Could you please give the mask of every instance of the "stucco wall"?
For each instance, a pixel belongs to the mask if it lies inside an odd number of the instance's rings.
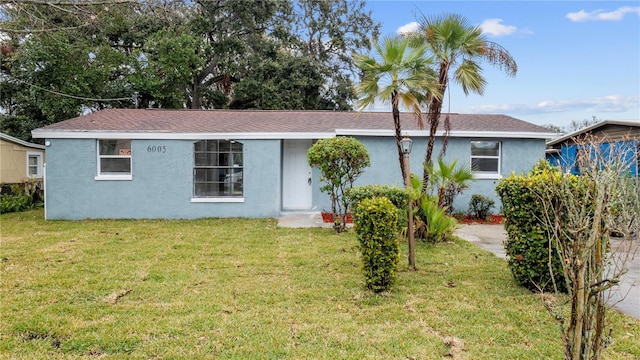
[[[211,217],[274,217],[278,215],[281,195],[280,184],[280,140],[236,140],[244,144],[244,168],[252,170],[244,172],[244,203],[192,203],[193,183],[193,140],[132,140],[132,180],[95,180],[97,169],[96,139],[48,139],[51,143],[47,164],[46,215],[48,219],[119,218],[188,218]],[[166,146],[166,152],[162,153],[147,151],[149,145]]]
[[[471,151],[470,142],[474,140],[497,140],[502,142],[501,171],[501,176],[506,177],[510,175],[513,170],[516,174],[528,172],[539,159],[545,159],[545,139],[502,139],[450,138],[445,159],[448,163],[458,158],[458,164],[470,164]],[[355,137],[365,145],[371,157],[371,167],[367,168],[354,185],[379,184],[384,184],[404,187],[404,183],[401,175],[397,150],[394,142],[388,138],[366,137]],[[496,203],[493,212],[499,212],[501,204],[495,189],[499,179],[478,179],[471,182],[470,187],[457,197],[454,206],[456,211],[467,212],[472,194],[481,194],[492,198]],[[426,138],[413,138],[413,147],[410,159],[412,173],[422,178],[423,169],[422,165],[426,151]],[[314,199],[314,205],[320,209],[330,209],[330,202],[327,195],[315,188]],[[438,155],[441,148],[441,142],[436,140],[436,147],[434,151],[434,160]],[[314,171],[315,181],[319,181],[319,175]]]
[[[281,179],[281,140],[249,140],[235,139],[244,144],[244,203],[195,203],[191,201],[193,189],[193,140],[132,140],[132,180],[95,180],[97,169],[96,139],[47,139],[52,143],[48,148],[47,162],[46,215],[48,219],[125,218],[187,218],[210,217],[276,217],[280,214],[282,196]],[[400,172],[396,147],[392,139],[376,137],[358,137],[370,153],[372,164],[357,181],[355,185],[376,184],[387,184],[402,187],[403,183]],[[508,176],[512,171],[519,173],[528,171],[539,159],[544,158],[545,140],[502,139],[501,176]],[[466,211],[472,194],[483,194],[496,200],[495,212],[500,210],[500,204],[495,189],[498,179],[473,180],[470,187],[458,198],[454,206],[458,211]],[[465,138],[450,138],[446,160],[449,162],[459,157],[459,163],[470,163],[470,141],[479,139]],[[411,171],[421,177],[426,144],[426,138],[414,138],[413,150],[411,156]],[[313,210],[330,209],[330,202],[327,194],[320,192],[320,173],[313,169]],[[146,151],[149,146],[166,146],[166,152],[162,153]],[[435,156],[440,150],[438,142]]]

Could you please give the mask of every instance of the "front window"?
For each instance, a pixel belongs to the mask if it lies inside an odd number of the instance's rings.
[[[202,140],[194,144],[194,197],[243,197],[243,144],[232,140]]]
[[[27,152],[27,176],[31,178],[41,178],[43,175],[43,166],[42,153],[36,152]]]
[[[471,141],[471,164],[472,172],[477,176],[496,176],[500,174],[500,166],[501,144],[499,141]]]
[[[98,140],[98,178],[103,179],[131,179],[131,161],[132,157],[131,144],[131,140],[117,139],[119,140]]]

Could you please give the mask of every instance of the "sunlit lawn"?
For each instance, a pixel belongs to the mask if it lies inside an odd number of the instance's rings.
[[[329,229],[278,229],[275,220],[209,219],[184,221],[150,220],[44,221],[42,210],[0,216],[1,249],[0,359],[100,358],[165,359],[439,359],[444,358],[477,359],[562,359],[558,329],[535,295],[514,285],[504,260],[461,240],[436,246],[420,243],[417,250],[418,271],[409,271],[403,258],[398,283],[389,294],[375,295],[365,290],[354,232],[336,235]],[[611,311],[614,345],[605,353],[608,359],[640,359],[640,322]]]

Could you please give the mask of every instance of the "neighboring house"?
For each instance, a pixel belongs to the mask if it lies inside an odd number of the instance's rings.
[[[629,168],[631,174],[637,176],[640,174],[640,120],[605,120],[553,140],[547,143],[546,158],[552,165],[557,166],[566,171],[578,174],[579,170],[576,161],[585,142],[595,141],[601,143],[601,149],[605,154],[612,148],[623,153],[622,159]]]
[[[45,146],[27,142],[0,132],[0,184],[12,184],[21,183],[28,179],[38,178],[42,178],[44,174]]]
[[[266,217],[277,217],[283,211],[318,211],[331,208],[328,195],[320,191],[320,173],[308,166],[306,152],[316,139],[352,135],[365,145],[371,157],[371,164],[355,184],[379,184],[402,185],[391,112],[274,111],[107,109],[34,130],[34,138],[45,138],[47,146],[46,215],[48,219],[121,218]],[[511,173],[528,171],[545,153],[545,139],[557,135],[544,128],[508,116],[451,114],[451,131],[446,160],[460,159],[459,163],[475,163],[477,179],[454,206],[466,212],[471,194],[480,193],[497,200],[495,191],[496,180]],[[428,130],[419,130],[412,115],[402,114],[403,133],[414,140],[411,156],[411,172],[421,175]]]

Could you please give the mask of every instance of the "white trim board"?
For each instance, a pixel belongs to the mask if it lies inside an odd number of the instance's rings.
[[[254,133],[246,132],[220,133],[183,133],[161,132],[130,132],[108,131],[76,131],[34,130],[32,134],[34,138],[63,139],[138,139],[161,140],[197,140],[220,139],[256,140],[271,139],[314,139],[329,138],[337,136],[358,136],[393,137],[395,133],[393,129],[384,130],[350,129],[336,129],[336,132],[258,132]],[[474,131],[450,131],[449,137],[492,138],[548,139],[555,137],[558,133],[516,132]],[[428,137],[429,132],[425,130],[410,130],[401,132],[406,136],[415,137]],[[436,136],[440,137],[444,136],[444,131],[437,131]]]

